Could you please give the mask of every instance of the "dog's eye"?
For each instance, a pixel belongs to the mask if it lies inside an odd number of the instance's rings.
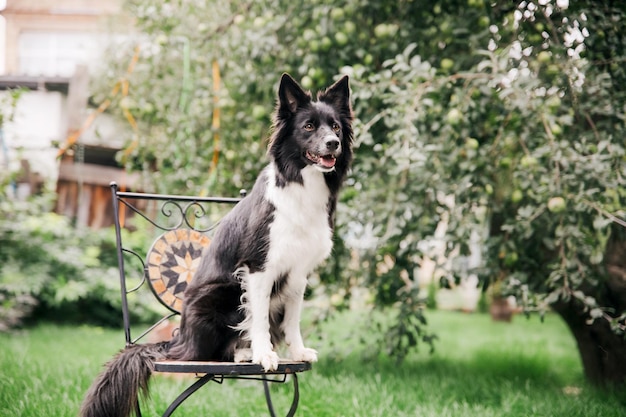
[[[332,130],[336,133],[338,133],[341,129],[341,128],[338,123],[333,123],[331,127],[332,127]]]
[[[314,130],[315,128],[313,124],[311,123],[307,123],[304,125],[304,129],[309,132]]]

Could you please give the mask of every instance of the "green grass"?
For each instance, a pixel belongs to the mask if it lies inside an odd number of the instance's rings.
[[[300,376],[301,397],[298,416],[481,416],[626,416],[626,395],[601,393],[585,384],[574,340],[557,316],[548,316],[545,323],[516,316],[512,324],[494,323],[486,315],[468,315],[446,312],[428,312],[430,328],[439,334],[435,353],[431,356],[425,348],[399,365],[389,359],[363,360],[357,352],[339,360],[329,338],[337,348],[350,345],[343,338],[344,328],[357,320],[355,315],[345,315],[324,325],[329,337],[319,338],[309,337],[309,344],[320,350],[320,360],[311,371]],[[66,417],[76,415],[85,391],[102,366],[123,344],[123,332],[90,327],[66,327],[46,324],[21,333],[0,335],[0,416]],[[222,386],[212,383],[190,398],[175,414],[179,416],[257,416],[266,414],[261,383],[248,381],[225,381]],[[144,416],[158,415],[189,381],[160,376],[152,379],[152,401],[144,407]],[[272,388],[277,414],[285,414],[290,402],[291,384],[275,384]]]

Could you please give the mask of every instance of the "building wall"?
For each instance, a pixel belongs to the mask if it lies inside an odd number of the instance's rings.
[[[109,36],[112,21],[118,21],[123,0],[8,0],[4,9],[0,13],[4,22],[5,31],[0,40],[4,47],[4,76],[64,77],[70,85],[78,66],[100,62],[95,56],[103,51],[105,47],[98,47]],[[80,98],[81,103],[68,102],[67,92],[49,91],[43,86],[35,90],[24,93],[18,104],[14,121],[2,127],[5,140],[3,153],[8,153],[11,168],[19,165],[22,158],[27,159],[32,169],[46,178],[55,178],[58,162],[56,158],[57,149],[56,144],[64,142],[69,130],[79,127],[90,111],[86,106],[87,90]],[[94,69],[88,68],[88,73]]]
[[[5,44],[4,57],[6,74],[26,75],[20,68],[24,61],[24,57],[20,57],[20,49],[28,48],[29,39],[33,43],[40,41],[46,42],[46,46],[34,52],[47,55],[53,53],[55,49],[63,53],[69,54],[81,63],[94,62],[89,59],[91,54],[98,50],[97,46],[102,43],[102,34],[106,33],[121,10],[122,0],[8,0],[5,8],[1,13],[5,20]],[[71,76],[71,74],[54,74],[54,68],[43,68],[43,74],[27,74],[31,75],[56,75]],[[69,43],[69,49],[78,51],[68,51],[63,47]]]
[[[121,16],[122,0],[8,0],[5,8],[1,11],[0,32],[0,50],[4,63],[4,69],[0,71],[0,85],[7,88],[26,83],[31,90],[24,93],[18,102],[14,120],[0,127],[3,138],[3,161],[13,169],[29,166],[29,173],[56,185],[57,193],[56,211],[76,219],[77,224],[101,227],[109,224],[110,194],[109,181],[114,180],[131,188],[136,176],[126,175],[121,169],[90,164],[79,158],[86,146],[120,149],[126,127],[107,114],[100,114],[86,130],[81,129],[94,109],[87,106],[89,91],[89,79],[102,61],[101,56],[118,28],[127,31],[130,21]],[[71,148],[59,159],[59,144],[65,144],[70,133],[82,132],[77,143],[76,154]],[[54,85],[55,91],[50,91],[47,85]]]

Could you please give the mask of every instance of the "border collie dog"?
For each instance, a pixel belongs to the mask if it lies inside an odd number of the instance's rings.
[[[304,346],[300,328],[300,316],[308,275],[331,253],[333,221],[339,189],[348,172],[352,157],[352,115],[348,77],[344,77],[317,95],[317,101],[285,73],[280,80],[273,130],[268,149],[270,162],[260,174],[251,192],[224,217],[211,243],[204,253],[195,277],[186,290],[179,332],[170,342],[134,345],[123,350],[110,362],[88,391],[81,410],[82,417],[127,416],[134,410],[139,390],[147,391],[148,381],[155,361],[166,359],[185,360],[253,361],[268,371],[277,369],[279,358],[273,347],[284,341],[293,360],[311,362],[317,361],[317,351]]]

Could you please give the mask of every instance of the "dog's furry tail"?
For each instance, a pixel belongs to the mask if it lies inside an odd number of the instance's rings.
[[[165,358],[167,350],[167,342],[162,343],[131,345],[118,353],[111,361],[107,363],[105,369],[92,384],[87,393],[80,410],[80,417],[128,417],[136,410],[139,393],[147,396],[149,379],[154,369],[154,362]]]

